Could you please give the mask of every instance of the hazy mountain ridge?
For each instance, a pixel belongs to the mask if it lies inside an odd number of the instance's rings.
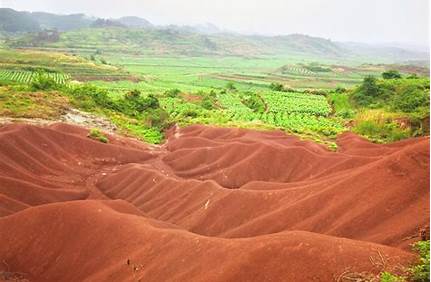
[[[23,33],[33,33],[47,29],[55,29],[61,32],[61,36],[57,45],[78,47],[82,46],[97,49],[115,50],[161,54],[198,56],[205,55],[254,56],[271,55],[279,55],[284,56],[297,55],[318,58],[342,59],[349,58],[380,58],[391,62],[422,61],[429,62],[429,53],[421,51],[388,46],[378,46],[360,43],[338,42],[322,38],[299,34],[284,35],[280,36],[246,35],[225,31],[210,23],[191,26],[179,26],[175,25],[157,26],[145,19],[138,17],[129,16],[116,19],[105,19],[89,17],[83,14],[67,15],[59,15],[41,12],[20,12],[10,9],[2,8],[0,12],[0,32],[16,34]],[[15,47],[28,47],[52,45],[52,42],[35,41],[27,38],[23,40],[18,40]]]

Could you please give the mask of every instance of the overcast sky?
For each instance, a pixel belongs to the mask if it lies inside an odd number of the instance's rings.
[[[36,11],[45,11],[65,14],[74,13],[83,13],[94,16],[103,17],[119,17],[127,15],[141,16],[156,24],[195,24],[209,22],[226,29],[241,32],[277,35],[278,34],[302,33],[327,38],[338,41],[350,41],[374,43],[383,43],[398,42],[424,46],[429,45],[429,0],[119,0],[74,0],[70,1],[48,0],[0,0],[1,5],[19,10]]]

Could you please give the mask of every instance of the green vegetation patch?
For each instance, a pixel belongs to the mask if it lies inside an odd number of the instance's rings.
[[[106,135],[105,135],[98,129],[92,128],[94,129],[91,129],[88,135],[88,137],[94,140],[104,143],[108,143],[109,141],[109,140]]]
[[[24,91],[19,91],[16,89],[9,87],[0,87],[0,116],[3,116],[19,118],[30,118],[53,119],[58,119],[66,111],[70,104],[69,99],[60,93],[58,92],[32,92],[28,90]]]

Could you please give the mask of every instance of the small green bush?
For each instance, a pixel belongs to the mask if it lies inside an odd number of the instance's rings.
[[[405,282],[405,278],[404,277],[395,275],[388,272],[384,272],[380,274],[380,282]]]
[[[383,80],[384,79],[397,79],[402,78],[401,73],[400,75],[399,71],[395,70],[389,70],[382,73]]]
[[[169,116],[167,112],[160,108],[156,108],[158,109],[153,109],[147,110],[144,114],[144,119],[147,126],[152,127],[156,127],[162,129],[166,128],[169,123]]]
[[[197,110],[191,109],[187,109],[181,113],[181,117],[188,118],[197,118],[199,116],[199,112]]]
[[[337,87],[335,90],[335,92],[340,94],[343,93],[347,92],[347,89],[342,87]]]
[[[365,77],[361,85],[354,92],[352,96],[353,100],[360,106],[367,106],[375,102],[375,99],[379,98],[382,92],[382,90],[377,84],[377,80],[375,77],[371,76],[366,76],[368,77]]]
[[[55,90],[60,88],[56,81],[55,80],[44,73],[38,73],[36,79],[35,79],[32,81],[30,86],[33,91],[51,90]]]
[[[265,110],[265,105],[260,97],[254,92],[246,92],[242,94],[241,95],[241,100],[243,104],[255,112],[263,113]]]
[[[423,90],[421,90],[414,86],[409,86],[404,89],[397,95],[395,97],[393,101],[393,107],[394,109],[409,113],[416,111],[420,107],[429,107],[430,102],[429,93]]]
[[[412,281],[419,282],[425,282],[430,281],[430,242],[429,240],[427,241],[422,241],[418,242],[413,245],[413,249],[418,252],[420,256],[420,263],[410,268],[409,271],[410,272]]]
[[[164,94],[168,97],[175,98],[182,92],[178,89],[172,89],[165,91],[165,93]]]
[[[380,282],[403,282],[407,281],[418,282],[426,282],[430,281],[430,241],[429,240],[425,241],[420,241],[413,244],[413,250],[419,253],[420,258],[419,263],[409,268],[404,272],[407,277],[403,276],[398,276],[388,272],[382,272],[380,275]]]
[[[357,133],[368,137],[375,141],[381,141],[379,142],[385,141],[392,142],[401,140],[410,137],[411,133],[409,129],[401,129],[397,124],[390,122],[386,122],[382,123],[377,121],[371,120],[365,120],[357,123],[353,130],[353,131]]]
[[[346,119],[351,119],[355,116],[355,112],[352,110],[347,109],[343,109],[339,111],[336,114],[337,117],[340,117]]]
[[[270,84],[269,88],[274,91],[284,91],[284,86],[280,83],[274,82]]]
[[[109,109],[118,110],[115,104],[111,98],[106,90],[93,86],[86,84],[85,85],[76,87],[69,90],[68,89],[68,93],[72,96],[74,102],[77,106],[86,110],[92,110],[97,107],[100,107],[105,109]]]
[[[88,137],[94,140],[95,140],[99,141],[103,143],[107,143],[109,142],[108,138],[104,135],[103,134],[100,130],[96,129],[91,129],[88,135]]]
[[[226,85],[226,89],[229,90],[235,91],[236,89],[236,88],[233,82],[229,81]]]
[[[123,99],[116,102],[117,106],[117,110],[131,116],[138,116],[148,110],[152,109],[156,109],[160,107],[159,100],[153,95],[149,95],[145,97],[140,94],[142,93],[138,90],[132,90],[125,95]]]

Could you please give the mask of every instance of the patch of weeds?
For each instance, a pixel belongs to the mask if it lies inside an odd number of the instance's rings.
[[[108,143],[109,141],[107,137],[99,130],[97,129],[91,129],[88,135],[88,137],[94,140],[100,141],[100,142],[104,143]]]
[[[413,249],[419,253],[420,257],[419,263],[418,264],[411,267],[408,272],[411,276],[412,281],[419,282],[431,281],[430,280],[430,242],[429,240],[427,241],[422,241],[418,242],[413,245]]]

